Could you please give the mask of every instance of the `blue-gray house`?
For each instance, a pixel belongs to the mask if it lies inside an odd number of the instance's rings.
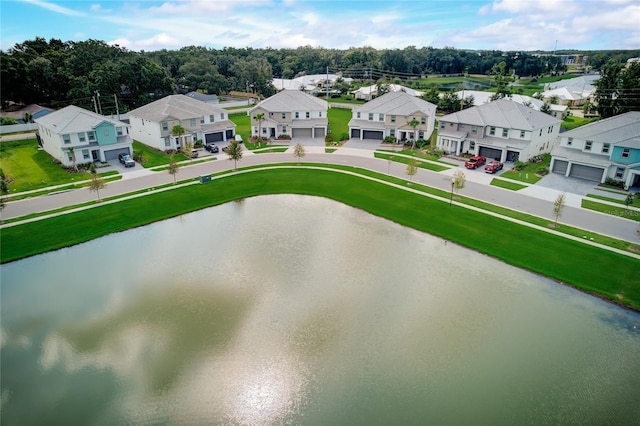
[[[560,134],[560,144],[551,152],[552,158],[550,167],[552,172],[599,182],[605,182],[607,178],[623,182],[626,189],[635,186],[640,186],[640,111],[633,111],[598,121]]]

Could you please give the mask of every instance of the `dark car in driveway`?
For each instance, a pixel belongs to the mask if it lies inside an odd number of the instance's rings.
[[[218,153],[219,151],[219,147],[216,145],[212,143],[208,143],[210,144],[205,145],[205,150],[211,153]]]
[[[136,166],[134,161],[129,154],[120,153],[118,156],[120,163],[121,163],[126,167],[132,167]]]

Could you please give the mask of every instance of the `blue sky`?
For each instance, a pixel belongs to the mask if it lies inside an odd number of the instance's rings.
[[[5,51],[16,44],[39,36],[70,41],[98,39],[136,51],[144,50],[175,49],[191,45],[220,49],[224,47],[289,48],[305,46],[345,49],[351,47],[371,46],[377,49],[432,46],[438,48],[449,46],[462,49],[533,50],[575,49],[640,49],[640,0],[517,0],[381,1],[371,0],[349,1],[315,0],[240,0],[100,1],[0,0],[0,48]]]

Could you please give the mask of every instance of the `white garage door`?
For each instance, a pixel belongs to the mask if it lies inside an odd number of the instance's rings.
[[[589,166],[576,164],[572,164],[569,174],[569,176],[579,178],[600,182],[604,173],[604,169],[596,167]]]

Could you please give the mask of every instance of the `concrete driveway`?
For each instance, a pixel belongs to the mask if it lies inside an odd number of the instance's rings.
[[[549,173],[534,185],[544,187],[568,193],[571,193],[585,196],[590,193],[594,193],[594,189],[597,185],[597,182],[588,180],[570,177],[565,177],[565,176],[553,173]]]

